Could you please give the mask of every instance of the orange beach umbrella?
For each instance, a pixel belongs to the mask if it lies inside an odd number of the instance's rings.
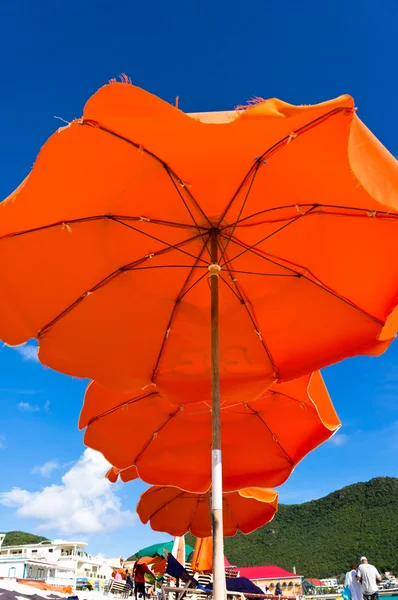
[[[181,536],[189,532],[198,538],[207,538],[212,534],[210,494],[196,494],[184,491],[178,488],[153,486],[142,494],[137,506],[137,514],[144,525],[149,522],[152,529],[156,531],[162,531],[174,536]],[[258,488],[250,488],[232,492],[223,492],[223,526],[224,536],[233,536],[239,531],[247,535],[272,520],[277,510],[278,502],[278,493],[273,490]]]
[[[216,524],[215,599],[222,600],[225,584],[222,568],[222,469],[219,401],[252,401],[274,381],[286,381],[351,355],[382,353],[393,338],[397,329],[398,261],[398,167],[396,161],[356,117],[352,98],[346,95],[315,106],[296,107],[274,99],[224,117],[189,116],[148,93],[129,84],[113,83],[99,90],[87,103],[82,117],[55,133],[43,148],[30,175],[0,207],[0,338],[8,344],[20,344],[33,337],[40,339],[39,359],[45,364],[67,374],[91,378],[112,389],[131,392],[152,384],[166,398],[180,405],[182,391],[186,401],[212,402],[213,507]]]
[[[40,340],[39,360],[56,370],[76,376],[89,377],[110,388],[128,392],[154,382],[163,395],[179,403],[183,381],[186,402],[210,398],[210,300],[207,266],[216,263],[219,286],[219,373],[223,398],[251,399],[263,392],[274,379],[287,380],[351,355],[382,353],[394,336],[397,327],[398,263],[398,164],[355,115],[353,99],[346,95],[318,105],[297,107],[272,99],[220,118],[216,124],[212,115],[190,116],[145,91],[128,84],[113,83],[100,89],[86,104],[82,118],[57,131],[43,147],[30,175],[0,207],[0,338],[8,344],[19,344],[36,337]]]
[[[113,392],[92,381],[88,386],[79,424],[81,428],[86,428],[84,440],[86,445],[101,452],[116,468],[124,482],[139,477],[148,483],[178,487],[192,492],[205,493],[211,488],[211,408],[207,402],[189,403],[175,406],[150,389],[130,394]],[[224,460],[223,483],[225,491],[233,491],[246,487],[272,487],[282,484],[289,476],[296,465],[306,454],[331,437],[341,426],[320,373],[316,372],[293,381],[274,385],[256,400],[246,403],[224,403],[221,408],[221,422]]]
[[[191,568],[193,572],[211,573],[213,564],[212,558],[213,550],[213,545],[211,536],[206,538],[197,538],[191,562]]]

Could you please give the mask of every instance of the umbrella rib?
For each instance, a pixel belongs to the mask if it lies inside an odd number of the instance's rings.
[[[198,494],[198,499],[195,506],[189,522],[188,527],[188,531],[192,532],[191,531],[192,524],[201,501],[201,494]]]
[[[246,405],[253,413],[256,417],[260,419],[260,420],[267,429],[272,436],[274,440],[275,441],[276,441],[283,452],[293,467],[295,464],[293,460],[285,449],[276,435],[269,426],[263,418],[258,411],[257,411],[247,403],[246,404]]]
[[[230,262],[239,258],[246,253],[249,249],[253,249],[262,243],[266,241],[288,227],[294,224],[315,209],[318,206],[314,203],[305,213],[301,213],[292,220],[286,223],[286,222],[277,229],[263,238],[259,240],[254,244],[232,258],[228,261]],[[228,236],[223,235],[224,238]],[[233,238],[234,241],[237,238]]]
[[[154,517],[162,510],[167,507],[170,503],[175,501],[182,496],[185,492],[182,489],[180,493],[179,493],[174,497],[170,500],[167,501],[154,511],[155,512],[150,513],[148,520],[150,520]],[[159,486],[159,490],[164,489]]]
[[[97,121],[82,120],[82,124],[98,129],[103,132],[107,133],[129,144],[138,150],[138,151],[146,154],[152,158],[164,168],[168,174],[172,174],[180,185],[185,188],[189,198],[196,208],[207,221],[211,228],[211,224],[206,215],[196,200],[188,189],[186,185],[175,172],[167,163],[154,153],[126,137],[119,134],[107,128],[102,126]],[[188,211],[191,216],[192,219],[191,211]],[[194,219],[195,226],[197,226]]]
[[[98,420],[111,414],[116,411],[136,402],[140,401],[152,396],[159,396],[159,392],[149,392],[136,397],[130,399],[113,407],[102,413],[91,418],[88,422],[87,427],[89,426]]]
[[[149,439],[146,441],[136,456],[131,466],[136,466],[139,473],[137,462],[142,455],[149,446],[153,440],[157,437],[158,434],[177,413],[181,410],[181,406],[178,406],[174,411],[167,416],[153,432]]]
[[[261,258],[267,262],[273,264],[278,267],[289,271],[297,277],[301,277],[302,276],[301,272],[295,270],[291,268],[279,263],[263,253],[262,253],[254,248],[246,246],[243,242],[239,241],[235,236],[232,241],[237,245],[258,257]],[[222,267],[234,261],[236,257],[232,257],[227,263],[225,263]],[[220,234],[222,238],[225,237],[224,234]]]
[[[260,330],[256,322],[254,317],[249,309],[247,305],[248,301],[248,297],[246,293],[244,297],[237,283],[236,279],[232,276],[228,266],[229,260],[225,264],[225,265],[229,274],[230,279],[236,289],[236,293],[228,282],[221,275],[221,280],[225,283],[230,290],[238,299],[245,309],[254,328],[254,330],[258,336],[262,346],[266,354],[268,359],[272,366],[275,378],[279,378],[278,369],[274,361],[271,353],[264,341],[261,334]]]
[[[254,170],[258,168],[258,164],[262,164],[266,158],[268,158],[276,152],[289,144],[293,139],[302,134],[321,124],[333,116],[345,111],[351,114],[355,110],[347,107],[338,107],[317,118],[285,136],[266,150],[263,154],[256,158],[254,163],[249,170],[224,210],[219,220],[218,227],[226,217],[230,209],[234,203],[240,192],[246,184]]]
[[[255,170],[254,168],[253,174],[241,207],[239,211],[237,220],[236,224],[232,226],[231,231],[225,244],[220,257],[219,261],[221,262],[225,255],[228,246],[234,234],[236,228],[247,202],[255,180],[257,174],[258,174],[261,162],[257,162]]]
[[[190,215],[199,233],[201,232],[201,229],[189,208],[181,192],[176,184],[176,183],[169,169],[167,168],[166,167],[166,171],[169,177],[172,182],[175,189],[180,197],[180,198]],[[210,257],[210,250],[208,250],[206,241],[205,240],[203,236],[203,240]],[[211,227],[211,223],[207,217],[206,215],[205,217],[209,225],[209,227]]]
[[[232,269],[228,269],[228,272],[231,273],[241,274],[248,275],[264,276],[273,277],[292,277],[294,278],[298,276],[294,274],[270,273],[256,272],[249,271],[245,271]],[[201,267],[204,268],[206,267]]]
[[[169,319],[162,342],[152,374],[151,382],[154,382],[157,370],[158,369],[163,352],[164,349],[171,330],[171,326],[181,300],[184,296],[185,289],[197,267],[198,262],[202,260],[201,258],[206,246],[206,242],[202,248],[194,263],[190,268],[190,272],[188,274],[176,299],[170,315]],[[206,275],[207,271],[203,276],[204,277]],[[188,289],[192,289],[193,285],[192,287]]]
[[[42,231],[60,226],[64,228],[71,225],[76,224],[101,220],[117,220],[144,221],[153,224],[188,229],[192,229],[192,225],[154,219],[150,219],[142,216],[137,217],[133,216],[116,215],[110,214],[105,214],[103,215],[96,215],[61,221],[57,221],[52,223],[22,231],[14,232],[6,234],[0,237],[0,241],[4,239],[12,238]],[[205,230],[207,228],[201,228]]]
[[[176,249],[186,255],[192,258],[196,259],[195,255],[183,250],[176,245],[172,245],[157,237],[142,231],[124,222],[114,218],[112,220],[134,231],[150,238],[171,248]],[[200,231],[198,235],[186,241],[192,241],[199,238],[199,237],[203,239],[203,235]],[[207,265],[206,261],[203,260],[203,262]]]
[[[380,215],[381,217],[398,218],[398,213],[387,211],[381,211],[379,210],[375,211],[367,208],[346,206],[333,205],[318,203],[303,203],[299,204],[295,204],[279,206],[274,207],[262,210],[247,216],[242,219],[238,220],[231,224],[220,227],[221,231],[233,226],[240,225],[250,219],[267,213],[289,209],[297,209],[315,206],[318,208],[324,208],[344,210],[351,210],[357,212],[363,212],[367,215],[353,215],[342,213],[325,213],[327,214],[338,215],[348,217],[360,217],[358,216],[376,218]],[[269,221],[253,224],[252,226],[259,225]],[[321,211],[317,211],[310,214],[316,214],[321,213]]]
[[[223,496],[223,500],[225,503],[228,510],[229,514],[233,521],[238,532],[240,529],[237,519],[236,519],[234,514],[227,499],[227,495],[225,493]]]
[[[235,293],[229,284],[225,280],[221,275],[221,279],[229,288],[239,300],[241,305],[244,307],[254,328],[254,332],[257,334],[261,344],[266,354],[268,359],[272,366],[275,379],[279,379],[279,374],[278,369],[266,344],[265,343],[258,326],[255,321],[253,316],[247,306],[247,301],[241,296],[239,290],[239,295]],[[236,283],[234,283],[235,286],[238,290]]]
[[[306,269],[314,279],[307,277],[304,273],[285,266],[265,256],[252,247],[247,247],[236,238],[233,238],[234,243],[261,258],[279,267],[291,271],[296,274],[296,278],[302,278],[322,290],[332,295],[349,306],[355,309],[375,322],[379,325],[384,326],[384,322],[360,307],[350,300],[340,295],[334,290],[325,284],[308,269]],[[305,268],[298,265],[294,265],[299,268],[303,269]],[[233,257],[229,262],[231,262],[237,258]],[[277,257],[280,261],[285,259]],[[237,255],[241,257],[241,254]]]
[[[38,338],[42,336],[48,329],[82,302],[85,298],[112,281],[122,273],[130,270],[134,270],[135,265],[139,265],[155,256],[159,256],[167,253],[173,250],[180,250],[179,246],[190,242],[202,236],[197,235],[193,238],[180,242],[177,246],[169,246],[152,254],[147,255],[137,260],[122,266],[115,270],[96,284],[89,290],[85,292],[78,298],[55,317],[51,321],[41,328],[37,335]]]

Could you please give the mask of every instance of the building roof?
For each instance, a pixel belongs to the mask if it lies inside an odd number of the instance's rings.
[[[314,578],[306,578],[305,582],[306,581],[309,582],[311,584],[316,587],[326,587],[326,584],[322,581],[320,579]]]
[[[270,565],[268,566],[263,566],[241,567],[238,568],[242,577],[246,577],[250,579],[275,579],[294,578],[301,577],[301,576],[286,570],[276,565]]]
[[[224,556],[224,567],[232,567],[232,566],[228,559],[226,559],[228,558]]]

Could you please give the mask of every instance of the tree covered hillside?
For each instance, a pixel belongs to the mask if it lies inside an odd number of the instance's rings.
[[[232,564],[241,566],[276,564],[291,571],[295,565],[298,574],[313,577],[327,577],[345,572],[351,563],[359,560],[360,555],[364,555],[381,570],[398,570],[398,478],[380,477],[365,483],[354,484],[332,493],[323,498],[301,504],[291,505],[281,505],[275,519],[269,524],[248,536],[239,534],[232,538],[225,538],[225,554]],[[191,535],[189,543],[194,541]]]

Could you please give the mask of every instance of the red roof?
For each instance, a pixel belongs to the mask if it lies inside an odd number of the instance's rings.
[[[307,578],[306,581],[307,581],[316,587],[326,587],[326,585],[325,583],[320,581],[319,579],[315,578]]]
[[[232,566],[228,559],[224,556],[224,567],[230,567]]]
[[[238,567],[241,576],[246,577],[253,580],[260,579],[270,579],[289,578],[300,577],[299,575],[295,574],[275,565],[268,566],[262,566],[242,567]]]

